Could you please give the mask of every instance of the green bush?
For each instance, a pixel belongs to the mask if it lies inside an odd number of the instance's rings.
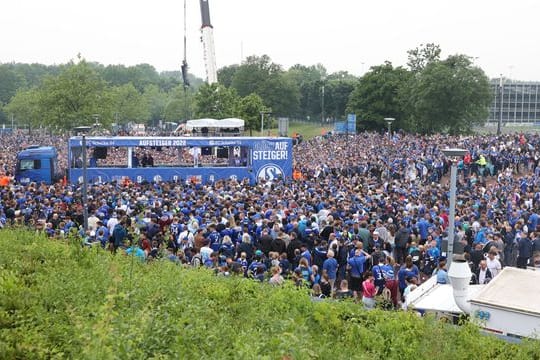
[[[527,359],[540,358],[540,347],[537,342],[527,341],[519,345],[506,343],[495,338],[481,335],[473,325],[452,327],[430,318],[424,319],[411,313],[375,311],[365,312],[357,303],[311,302],[305,291],[289,286],[277,288],[241,278],[220,278],[203,269],[186,269],[167,261],[145,264],[132,257],[110,254],[100,249],[82,248],[76,241],[64,242],[50,240],[30,232],[3,230],[0,234],[0,358],[13,359],[72,358],[82,359],[147,358],[218,359],[365,359],[381,358],[396,359],[471,359],[500,358]]]

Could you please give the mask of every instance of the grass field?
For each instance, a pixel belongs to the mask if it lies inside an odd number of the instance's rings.
[[[321,127],[319,123],[308,123],[290,122],[288,136],[291,136],[295,133],[302,134],[305,140],[307,140],[332,130],[333,128],[332,124],[326,125],[328,126]],[[277,126],[264,131],[264,136],[268,136],[268,130],[272,136],[276,136],[278,134],[278,130]],[[255,136],[261,136],[261,131],[254,131],[253,134]]]

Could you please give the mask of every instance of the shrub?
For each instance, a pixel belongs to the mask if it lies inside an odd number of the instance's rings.
[[[375,311],[364,312],[357,303],[311,302],[304,289],[300,291],[292,285],[276,288],[241,278],[220,278],[203,269],[187,269],[166,261],[146,264],[126,256],[114,256],[100,249],[82,248],[77,241],[63,242],[50,240],[30,232],[2,230],[0,241],[0,357],[12,359],[67,358],[109,359],[118,358],[164,358],[309,359],[398,358],[402,359],[463,358],[540,358],[538,342],[527,341],[520,345],[509,344],[492,337],[482,336],[474,326],[453,327],[429,318],[420,318],[411,313]]]

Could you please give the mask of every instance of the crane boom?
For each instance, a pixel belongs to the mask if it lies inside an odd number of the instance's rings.
[[[183,83],[184,87],[184,92],[190,85],[188,75],[187,53],[187,21],[186,0],[184,0],[184,49],[183,47],[184,53],[184,57],[182,63],[181,70]]]
[[[211,25],[210,18],[209,5],[208,0],[200,0],[201,16],[202,20],[201,33],[202,35],[201,39],[203,44],[203,51],[207,81],[208,84],[217,83],[217,69],[215,56],[215,52],[213,32],[213,26]]]

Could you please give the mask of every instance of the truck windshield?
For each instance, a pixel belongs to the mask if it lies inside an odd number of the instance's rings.
[[[41,167],[41,160],[37,159],[21,159],[20,162],[19,169],[22,170],[29,170],[40,169]]]

